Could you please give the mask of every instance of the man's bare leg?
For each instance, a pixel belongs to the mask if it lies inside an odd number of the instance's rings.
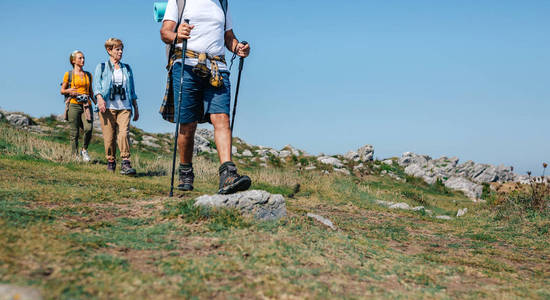
[[[247,176],[242,176],[237,173],[237,168],[231,160],[231,133],[229,120],[229,116],[226,114],[211,114],[211,121],[214,126],[215,140],[221,165],[219,171],[220,179],[219,194],[230,194],[241,191],[247,190],[251,184],[251,179]]]
[[[220,164],[231,161],[231,133],[229,120],[229,116],[226,114],[212,114],[210,117],[212,123],[214,127],[214,137],[218,153]]]
[[[178,139],[178,145],[180,157],[180,163],[185,164],[192,163],[193,152],[194,144],[194,137],[197,126],[197,122],[192,122],[194,123],[180,124]]]

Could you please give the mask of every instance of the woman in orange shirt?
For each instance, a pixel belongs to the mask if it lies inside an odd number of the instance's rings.
[[[83,161],[88,162],[90,159],[87,149],[92,136],[93,120],[93,116],[91,108],[91,101],[97,102],[93,97],[92,80],[92,75],[88,72],[83,70],[85,60],[83,52],[77,50],[70,54],[70,62],[74,69],[64,74],[61,92],[66,98],[65,102],[68,107],[68,120],[71,127],[70,135],[73,151],[78,156],[78,148],[80,128],[84,130],[84,138],[82,150],[80,153]]]

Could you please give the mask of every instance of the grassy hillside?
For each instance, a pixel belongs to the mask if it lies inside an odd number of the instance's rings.
[[[216,211],[194,208],[192,204],[195,197],[216,192],[218,163],[209,155],[198,156],[195,162],[197,173],[196,191],[168,198],[170,155],[168,151],[134,147],[134,163],[140,173],[134,178],[106,173],[100,139],[95,137],[90,148],[96,163],[83,164],[71,159],[65,128],[51,117],[36,121],[50,130],[41,134],[29,133],[0,122],[0,283],[39,287],[47,299],[138,299],[237,298],[258,299],[341,298],[352,299],[368,297],[401,298],[550,298],[550,218],[548,213],[511,205],[519,194],[497,194],[487,190],[487,203],[476,203],[439,185],[430,186],[414,178],[398,181],[374,171],[358,175],[323,174],[322,169],[307,171],[297,169],[280,160],[264,169],[247,160],[240,169],[254,179],[253,188],[286,195],[288,218],[275,222],[257,222],[232,211]],[[451,221],[435,219],[424,211],[392,210],[376,204],[376,200],[405,202],[413,206],[421,205],[439,215],[453,216]],[[308,211],[331,219],[339,229],[333,231],[306,217]],[[396,173],[403,172],[396,165],[388,166],[373,161],[370,170],[390,169]],[[458,208],[469,208],[465,217],[455,218]]]

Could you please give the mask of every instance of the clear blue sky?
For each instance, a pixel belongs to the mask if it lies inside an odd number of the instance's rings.
[[[230,0],[236,35],[251,42],[253,51],[245,66],[236,123],[236,134],[251,143],[280,148],[288,143],[312,153],[341,154],[366,144],[374,144],[378,158],[397,156],[406,151],[429,154],[434,157],[446,155],[488,163],[512,165],[521,173],[529,169],[539,173],[541,162],[550,160],[550,1],[398,0],[394,1]],[[86,69],[93,71],[96,64],[107,57],[102,44],[109,36],[120,37],[125,43],[124,61],[132,65],[135,75],[142,119],[134,125],[153,132],[173,132],[172,125],[162,120],[158,113],[166,78],[164,50],[158,35],[160,25],[152,20],[152,1],[136,0],[110,1],[1,1],[0,8],[2,70],[0,74],[0,107],[41,116],[62,112],[63,106],[58,87],[64,72],[69,69],[68,54],[78,48],[86,54]]]

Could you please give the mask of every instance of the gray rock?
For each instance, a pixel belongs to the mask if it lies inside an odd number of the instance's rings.
[[[238,153],[238,150],[236,146],[232,146],[232,154],[234,155]]]
[[[341,168],[333,168],[334,171],[337,172],[347,175],[350,175],[351,174],[349,170]]]
[[[278,155],[279,158],[286,158],[292,155],[291,151],[285,150],[283,150],[279,152]]]
[[[361,162],[360,164],[353,167],[353,170],[356,171],[357,171],[363,168],[364,166],[363,162],[362,164]]]
[[[314,170],[318,168],[315,166],[308,166],[303,169],[310,171],[308,170]]]
[[[457,218],[460,217],[464,216],[467,213],[468,209],[466,208],[462,208],[464,209],[459,209],[456,216]]]
[[[357,162],[358,161],[360,160],[360,157],[358,153],[354,151],[348,151],[344,156],[346,159]]]
[[[411,164],[407,166],[404,171],[408,175],[416,177],[422,177],[424,176],[426,172],[422,167],[421,165],[417,164]]]
[[[370,145],[366,145],[358,149],[357,153],[359,154],[361,162],[362,161],[372,161],[374,156],[374,146]]]
[[[480,198],[482,194],[483,188],[481,185],[472,182],[462,177],[452,177],[446,181],[445,184],[446,187],[455,190],[461,191],[468,197],[474,200],[476,200]]]
[[[287,149],[286,150],[290,151],[291,154],[295,156],[300,156],[300,155],[303,151],[300,150],[293,147],[293,146],[289,144],[287,145],[283,148],[283,150]]]
[[[411,209],[414,211],[418,211],[425,210],[425,207],[423,206],[418,206]]]
[[[14,126],[19,127],[26,127],[30,125],[34,125],[35,123],[27,116],[21,114],[15,113],[10,113],[12,114],[7,114],[6,118],[9,123]]]
[[[342,162],[338,159],[333,157],[327,156],[322,156],[317,158],[318,161],[324,164],[332,165],[332,166],[337,168],[341,168],[344,166]]]
[[[158,139],[152,136],[146,135],[145,134],[142,138],[141,144],[147,146],[154,148],[160,148],[161,146],[157,144],[158,140]]]
[[[452,218],[448,216],[444,215],[442,215],[434,217],[437,219],[446,220],[452,220]]]
[[[23,287],[5,284],[0,284],[0,300],[15,300],[13,299],[22,300],[42,300],[43,298],[40,291],[38,289],[30,287]]]
[[[389,159],[382,161],[382,163],[388,165],[392,165],[393,164],[393,160]]]
[[[242,156],[247,157],[252,157],[253,155],[253,153],[249,150],[247,149],[242,152]]]
[[[397,204],[393,204],[388,207],[391,209],[398,209],[407,210],[411,210],[411,207],[406,203],[395,203]]]
[[[318,221],[324,225],[332,229],[332,230],[336,230],[336,228],[332,222],[328,219],[316,214],[309,213],[308,212],[307,217],[312,218]]]
[[[278,195],[271,194],[265,191],[256,190],[247,191],[229,195],[205,195],[196,199],[195,206],[203,206],[217,208],[238,209],[241,213],[250,215],[259,220],[272,220],[279,219],[286,216],[286,211],[285,200],[282,195]]]
[[[214,140],[214,132],[205,128],[197,128],[195,135],[196,136],[200,136],[206,139],[207,140]]]
[[[431,161],[431,157],[424,155],[418,155],[414,153],[410,152],[404,152],[402,156],[398,161],[398,164],[403,167],[406,167],[412,164],[417,164],[415,165],[423,166],[427,165],[429,159]]]
[[[376,200],[375,203],[382,206],[386,206],[388,207],[394,204],[394,202],[380,200]]]

